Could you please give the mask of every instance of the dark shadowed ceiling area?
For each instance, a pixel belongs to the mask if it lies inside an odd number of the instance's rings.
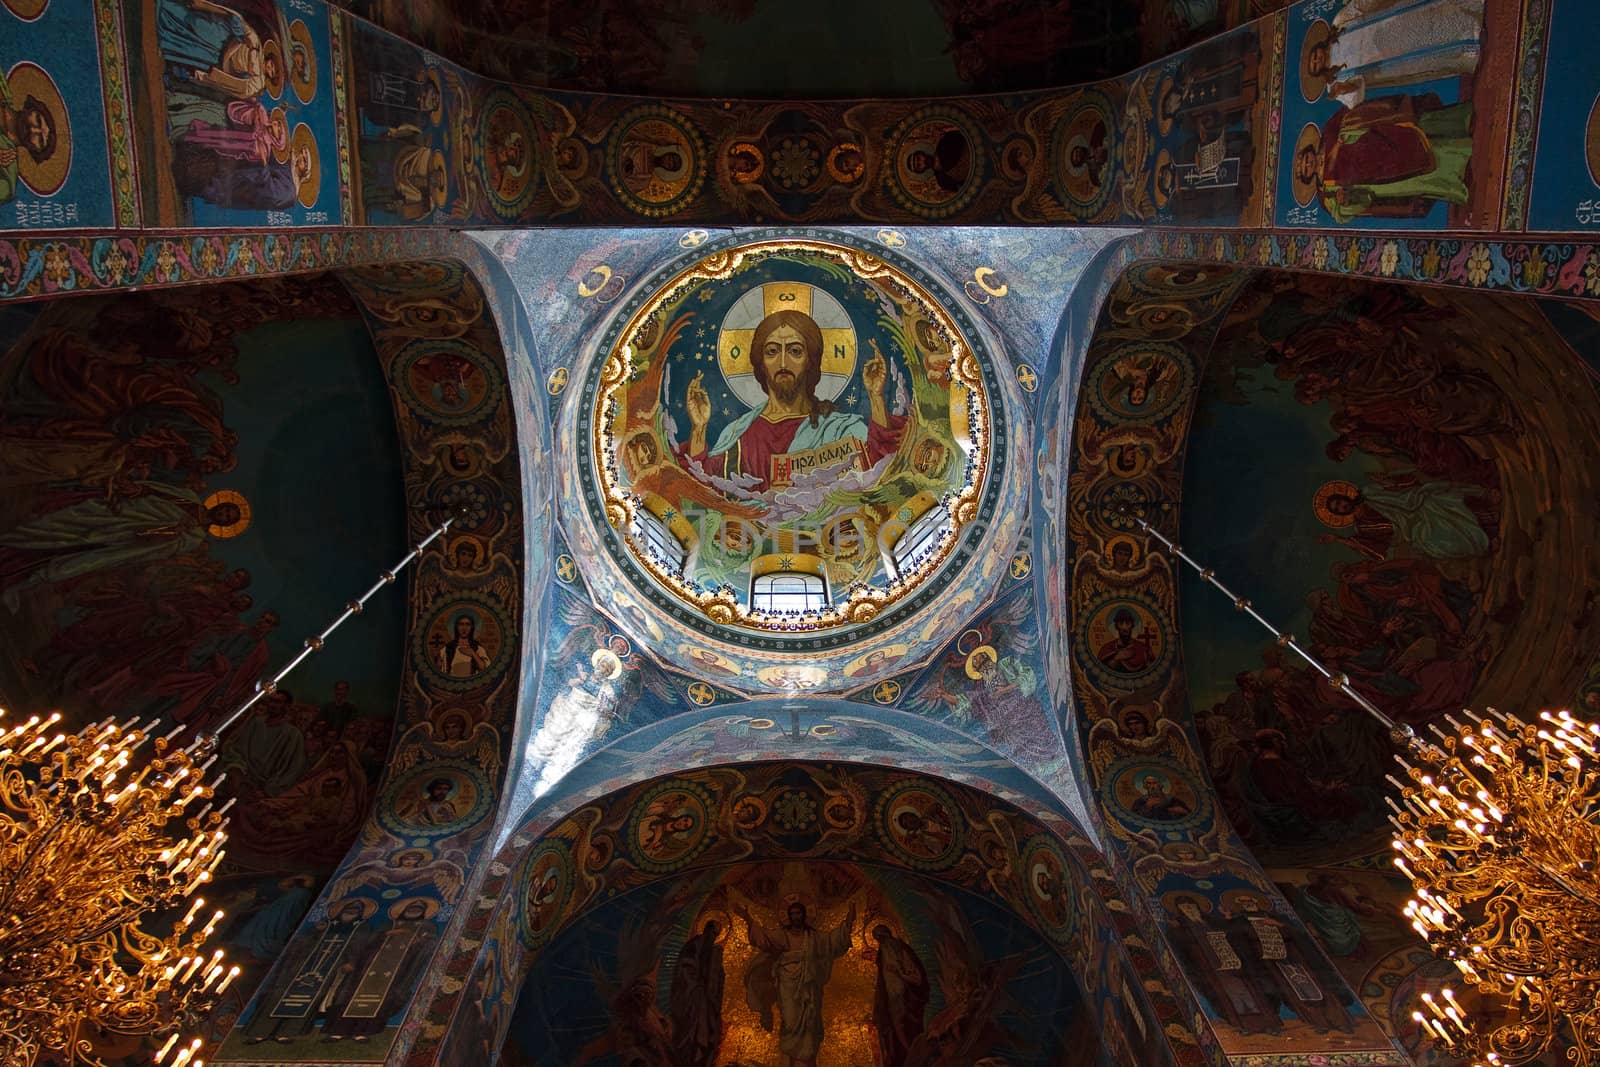
[[[552,88],[679,96],[810,97],[881,97],[1036,89],[1117,75],[1186,43],[1251,18],[1273,0],[880,0],[867,4],[841,0],[796,4],[778,0],[607,0],[583,5],[550,0],[347,0],[349,9],[485,75]]]

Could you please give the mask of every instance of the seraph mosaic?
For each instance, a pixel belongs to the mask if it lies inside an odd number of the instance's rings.
[[[336,137],[333,56],[328,8],[320,2],[261,0],[141,0],[123,6],[134,106],[146,120],[135,125],[142,175],[145,222],[166,226],[255,227],[349,223],[341,210],[341,159]]]
[[[991,483],[993,379],[971,336],[924,287],[869,252],[813,241],[777,241],[714,253],[664,285],[610,340],[585,389],[582,431],[592,435],[591,513],[609,526],[656,599],[682,617],[685,606],[706,623],[778,634],[820,633],[888,618],[936,573],[958,571],[963,545],[985,527],[979,512]],[[798,688],[810,688],[805,667],[779,667]]]

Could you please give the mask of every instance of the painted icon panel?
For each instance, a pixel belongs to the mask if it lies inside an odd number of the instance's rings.
[[[144,181],[142,191],[146,221],[167,226],[236,227],[329,225],[345,222],[340,206],[340,156],[336,141],[333,55],[328,7],[310,0],[232,0],[228,5],[204,0],[145,0],[125,7],[131,86],[136,111],[148,118],[135,127]]]
[[[0,7],[0,41],[7,42],[0,56],[0,229],[60,229],[133,223],[133,218],[118,219],[113,209],[113,175],[122,169],[110,166],[105,105],[100,74],[95,5],[86,0],[6,0]],[[108,42],[113,65],[118,45],[113,31]]]

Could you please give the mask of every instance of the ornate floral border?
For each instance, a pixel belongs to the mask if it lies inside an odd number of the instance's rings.
[[[353,203],[353,179],[350,134],[347,117],[348,107],[348,70],[344,39],[345,33],[345,14],[339,7],[329,6],[330,49],[331,57],[340,203],[340,218],[345,225],[352,225],[356,219]]]
[[[129,132],[129,103],[123,54],[121,18],[117,0],[96,0],[94,17],[99,47],[100,70],[111,166],[112,194],[118,227],[137,227],[140,221],[133,153]],[[0,290],[0,296],[9,295]]]
[[[1553,0],[1523,0],[1522,31],[1512,106],[1512,115],[1504,205],[1501,228],[1508,231],[1525,231],[1533,173],[1533,160],[1542,97],[1550,21]]]
[[[365,265],[448,254],[456,239],[452,230],[421,228],[213,233],[187,231],[99,235],[31,234],[0,237],[0,300],[26,300],[121,288],[180,285]],[[1554,297],[1600,299],[1600,240],[1589,241],[1339,232],[1148,229],[1126,239],[1134,257],[1215,262]]]
[[[0,238],[0,300],[24,300],[116,289],[179,285],[297,273],[444,255],[455,239],[449,230],[397,229],[377,230],[274,231],[262,233],[203,234],[194,232],[143,233],[131,232],[100,236],[30,234]]]
[[[1147,230],[1128,240],[1138,257],[1225,263],[1245,266],[1319,272],[1338,275],[1557,297],[1600,298],[1600,242],[1338,232]]]

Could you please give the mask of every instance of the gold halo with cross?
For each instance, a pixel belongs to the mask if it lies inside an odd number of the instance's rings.
[[[761,408],[768,398],[754,374],[751,347],[757,325],[769,315],[782,310],[796,310],[811,316],[821,331],[823,340],[822,375],[816,391],[819,399],[830,402],[844,390],[854,371],[857,357],[857,336],[852,320],[838,300],[824,290],[803,282],[769,282],[746,291],[725,314],[718,336],[718,364],[729,389],[749,408]]]
[[[69,116],[63,95],[51,76],[35,63],[24,61],[14,65],[6,75],[6,81],[18,108],[30,96],[37,100],[50,117],[56,136],[54,151],[42,162],[36,162],[31,154],[19,147],[15,152],[20,178],[36,196],[52,196],[65,184],[70,168],[73,142]]]

